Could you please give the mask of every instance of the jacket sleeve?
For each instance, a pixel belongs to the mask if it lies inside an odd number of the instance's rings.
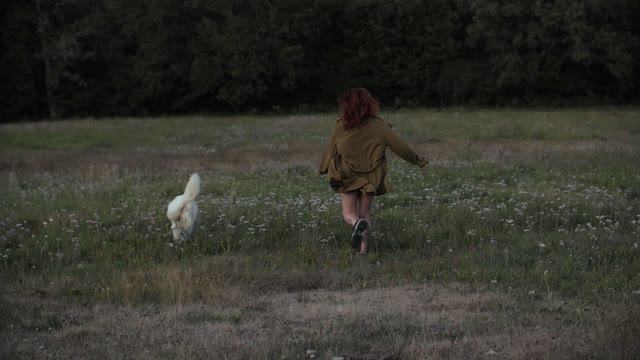
[[[389,149],[397,155],[406,161],[417,165],[420,167],[424,167],[430,162],[423,157],[419,157],[389,126],[383,126],[384,137],[386,142]]]
[[[325,148],[318,170],[318,174],[327,174],[329,165],[331,159],[335,156],[337,151],[335,143],[335,139],[337,134],[337,130],[338,124],[336,124],[332,132],[329,140]]]

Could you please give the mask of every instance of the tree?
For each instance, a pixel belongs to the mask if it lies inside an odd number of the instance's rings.
[[[80,38],[87,35],[91,28],[74,13],[86,11],[86,5],[76,0],[56,1],[35,0],[37,31],[40,38],[41,51],[38,55],[44,63],[45,69],[45,83],[47,108],[51,117],[56,118],[65,114],[65,106],[57,91],[65,80],[72,87],[85,87],[86,84],[83,79],[73,67],[75,61],[90,58],[92,53],[83,50],[80,44]]]
[[[31,117],[39,115],[42,110],[42,89],[38,81],[42,74],[40,62],[35,55],[39,52],[38,37],[36,30],[34,2],[29,1],[6,0],[0,3],[0,13],[2,17],[0,23],[0,74],[0,113],[2,117],[1,121],[25,117]]]

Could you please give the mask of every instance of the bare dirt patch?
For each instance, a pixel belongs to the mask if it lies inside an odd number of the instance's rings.
[[[239,145],[213,151],[209,149],[156,149],[152,151],[148,149],[94,149],[85,151],[69,150],[43,150],[20,152],[5,152],[0,158],[0,172],[11,171],[26,174],[45,172],[63,171],[72,173],[89,172],[112,174],[120,171],[139,170],[168,169],[190,171],[194,169],[221,171],[231,171],[283,165],[301,165],[316,167],[324,144],[284,143],[273,144]],[[637,150],[633,145],[626,143],[611,143],[594,141],[565,143],[559,142],[533,142],[529,141],[496,143],[473,142],[452,140],[450,141],[419,143],[415,145],[416,151],[432,160],[432,164],[446,164],[449,160],[469,157],[480,158],[484,161],[495,162],[509,160],[539,160],[550,155],[561,155],[591,154],[615,156],[621,154],[631,155]]]
[[[278,146],[260,145],[241,146],[213,152],[192,150],[186,152],[176,151],[163,152],[159,151],[110,149],[81,151],[73,150],[51,150],[4,153],[0,158],[0,172],[6,172],[10,171],[25,174],[61,171],[73,174],[80,173],[86,174],[91,172],[109,174],[132,170],[141,171],[159,169],[166,169],[192,171],[192,169],[221,171],[251,169],[258,167],[270,167],[278,164],[295,165],[303,164],[314,166],[321,150],[320,146],[302,145],[284,145]]]

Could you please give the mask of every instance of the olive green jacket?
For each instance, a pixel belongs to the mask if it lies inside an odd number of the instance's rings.
[[[324,153],[318,170],[320,174],[329,174],[330,184],[335,191],[340,193],[355,190],[359,190],[380,195],[389,192],[391,188],[387,174],[388,168],[385,154],[387,147],[404,160],[422,167],[426,166],[429,161],[419,156],[381,119],[377,117],[369,117],[361,127],[348,130],[344,129],[342,118],[337,120]]]

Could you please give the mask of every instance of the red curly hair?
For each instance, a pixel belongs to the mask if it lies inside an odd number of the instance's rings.
[[[360,127],[366,119],[377,114],[380,109],[379,104],[370,94],[366,89],[362,88],[349,89],[345,94],[338,98],[338,103],[343,121],[343,125],[346,130]]]

